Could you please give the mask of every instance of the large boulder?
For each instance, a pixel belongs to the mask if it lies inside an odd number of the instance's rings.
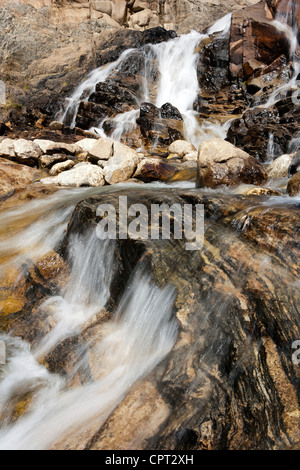
[[[149,182],[157,180],[162,181],[167,181],[174,177],[178,171],[178,167],[175,165],[158,158],[145,158],[138,164],[137,169],[133,177],[136,178],[143,180],[141,181]]]
[[[131,178],[136,168],[138,162],[138,158],[130,158],[123,155],[116,155],[110,159],[108,163],[104,168],[104,173],[106,182],[110,184],[115,184],[120,183],[126,181]]]
[[[266,180],[267,176],[263,166],[254,158],[240,149],[235,147],[228,142],[221,139],[211,139],[201,144],[198,151],[198,171],[197,186],[215,188],[221,185],[233,185],[241,183],[252,184],[260,184]]]
[[[113,156],[109,159],[108,163],[104,167],[104,173],[106,182],[110,184],[114,184],[126,181],[131,178],[137,166],[141,159],[141,156],[135,151],[127,146],[122,144],[118,142],[113,142]],[[103,165],[102,161],[100,165]]]
[[[45,185],[70,186],[73,187],[89,186],[94,187],[103,186],[105,183],[103,170],[98,166],[87,163],[77,165],[72,169],[59,174],[57,176],[45,178],[41,179],[41,183]]]

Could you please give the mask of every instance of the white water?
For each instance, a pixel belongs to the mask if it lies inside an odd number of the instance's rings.
[[[222,35],[225,35],[229,33],[231,25],[232,13],[229,13],[217,21],[210,27],[208,28],[207,33],[209,35],[213,34],[217,32],[222,32]]]
[[[0,432],[0,450],[41,449],[48,449],[70,434],[88,428],[96,423],[100,426],[123,397],[132,384],[142,377],[160,362],[174,345],[176,334],[176,324],[172,318],[172,311],[175,298],[174,290],[168,287],[161,291],[151,283],[151,278],[138,271],[132,281],[112,320],[104,326],[99,340],[95,337],[91,339],[92,358],[87,354],[82,360],[86,366],[93,360],[95,381],[69,391],[65,391],[65,380],[55,375],[50,375],[45,368],[39,365],[31,354],[27,345],[23,342],[2,337],[6,342],[17,341],[19,346],[8,359],[8,364],[4,369],[2,384],[0,390],[1,404],[9,403],[17,392],[27,392],[39,387],[34,396],[33,402],[27,413],[15,423]]]
[[[159,108],[166,103],[170,103],[177,108],[183,116],[184,124],[184,135],[187,140],[197,146],[203,141],[216,136],[225,138],[227,131],[226,127],[217,122],[208,122],[205,126],[197,120],[197,114],[193,109],[193,105],[198,94],[199,90],[197,75],[197,61],[198,55],[196,51],[198,45],[212,33],[220,32],[224,35],[229,34],[231,19],[230,13],[210,27],[206,36],[195,31],[190,33],[157,45],[149,45],[143,50],[145,71],[139,94],[140,98],[137,107],[143,102],[151,102]],[[121,55],[118,61],[95,70],[89,76],[75,91],[69,99],[65,112],[60,116],[60,120],[64,122],[71,121],[71,127],[75,126],[78,109],[81,100],[88,100],[89,96],[93,93],[98,82],[104,82],[114,70],[118,70],[122,64],[136,50],[128,50]],[[136,119],[140,113],[138,109],[115,116],[112,120],[115,130],[111,136],[112,140],[120,140],[124,133],[134,130],[136,126]],[[157,67],[159,76],[156,96],[151,96],[151,69]],[[89,130],[103,137],[106,136],[102,126],[103,121]]]
[[[116,311],[112,312],[110,321],[98,323],[109,296],[114,263],[114,242],[98,240],[94,229],[70,239],[68,246],[71,274],[60,296],[46,298],[40,309],[51,317],[51,329],[31,350],[30,345],[18,338],[4,334],[0,335],[0,340],[5,342],[7,353],[7,364],[0,367],[0,449],[48,449],[54,446],[61,448],[69,435],[90,428],[96,423],[98,429],[122,399],[133,384],[153,369],[168,353],[175,343],[177,327],[173,312],[176,295],[173,287],[168,286],[163,289],[156,287],[147,273],[139,271],[128,281],[128,285]],[[30,202],[10,211],[0,214],[0,228],[4,224],[13,225],[15,217],[26,225],[18,233],[18,244],[15,238],[2,241],[2,249],[7,252],[20,244],[24,234],[28,235],[27,218],[30,225],[29,215],[35,208],[37,213],[33,226],[36,230],[34,244],[42,244],[45,249],[33,253],[38,258],[48,248],[52,248],[62,239],[64,230],[60,229],[50,241],[45,244],[46,233],[53,225],[56,216],[65,229],[71,214],[70,209],[83,198],[113,189],[94,188],[77,190],[59,191],[45,200]],[[89,325],[89,332],[73,352],[75,359],[70,362],[67,377],[51,373],[39,361],[62,341],[84,331]],[[27,412],[15,422],[12,418],[14,407],[29,394],[31,398]],[[89,379],[85,384],[69,387],[77,373],[82,370],[89,371]],[[11,262],[17,264],[14,257]]]
[[[80,103],[83,100],[88,101],[89,98],[95,91],[97,83],[104,82],[109,76],[113,70],[117,70],[118,68],[123,62],[131,53],[133,49],[129,49],[122,53],[117,61],[110,63],[105,66],[102,66],[96,69],[89,74],[86,80],[81,83],[75,90],[73,94],[67,99],[67,103],[65,109],[58,118],[61,122],[70,121],[70,126],[71,128],[75,127],[77,114]]]

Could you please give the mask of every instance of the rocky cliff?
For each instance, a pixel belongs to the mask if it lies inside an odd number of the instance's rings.
[[[228,12],[257,2],[257,0],[232,0],[224,2],[207,0],[191,1],[132,1],[116,0],[108,1],[26,0],[15,2],[0,0],[0,39],[2,47],[0,53],[0,77],[6,84],[6,104],[0,108],[0,120],[12,119],[8,112],[13,110],[13,115],[19,115],[22,106],[27,106],[26,122],[36,122],[44,114],[53,114],[63,97],[68,96],[85,75],[99,64],[98,57],[100,52],[107,47],[107,42],[112,43],[113,37],[120,47],[135,47],[138,41],[130,39],[130,30],[140,31],[160,25],[168,29],[175,29],[179,33],[195,29],[200,31]],[[33,114],[30,118],[30,108],[33,104]],[[23,124],[20,118],[18,125]]]

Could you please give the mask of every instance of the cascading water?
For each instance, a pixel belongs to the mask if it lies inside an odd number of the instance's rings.
[[[231,15],[230,13],[210,27],[207,34],[201,34],[195,31],[166,42],[154,45],[149,45],[143,50],[144,62],[144,73],[143,82],[139,91],[140,98],[137,107],[143,102],[151,102],[159,108],[166,103],[170,103],[178,109],[182,115],[184,122],[184,130],[185,138],[197,147],[203,141],[213,137],[226,138],[227,126],[211,122],[203,125],[197,120],[197,114],[193,109],[193,105],[198,94],[199,88],[197,73],[197,46],[211,34],[218,32],[223,36],[229,33]],[[136,51],[132,49],[124,52],[117,61],[94,70],[84,82],[79,86],[68,100],[64,113],[60,116],[60,120],[74,127],[79,106],[81,100],[87,100],[95,90],[97,83],[105,81],[113,71],[119,70],[123,63]],[[136,126],[136,119],[139,114],[139,108],[116,116],[112,120],[115,129],[110,138],[118,141],[125,132],[134,130]],[[158,86],[155,96],[151,96],[150,89],[151,72],[154,62],[157,68],[159,77],[157,81]],[[103,129],[103,122],[99,122],[99,126],[94,126],[90,130],[103,137],[106,135]]]
[[[2,424],[0,430],[0,449],[48,449],[54,446],[60,449],[60,441],[65,440],[70,433],[79,432],[86,426],[101,425],[124,396],[132,384],[152,370],[168,353],[175,343],[177,327],[173,312],[176,295],[173,287],[167,286],[163,289],[156,287],[148,273],[138,270],[129,282],[124,294],[110,320],[99,324],[97,320],[109,298],[114,262],[114,241],[98,240],[95,229],[69,239],[68,243],[69,263],[71,267],[70,277],[61,295],[46,299],[39,309],[51,316],[52,329],[36,342],[32,349],[28,343],[10,335],[2,334],[0,338],[6,345],[7,363],[0,367],[0,412]],[[90,333],[84,344],[79,345],[73,350],[75,359],[70,366],[67,377],[51,373],[41,363],[44,357],[56,348],[62,341],[80,334],[86,330],[88,324],[90,328]],[[44,237],[52,223],[52,219],[48,213],[50,209],[57,218],[63,208],[54,209],[54,200],[61,201],[62,191],[58,191],[50,201],[40,201],[38,220],[33,225],[36,229],[38,225],[42,228],[36,235],[42,245]],[[79,200],[100,190],[99,189],[71,191],[67,204],[71,209]],[[34,203],[29,203],[18,210],[9,211],[3,214],[3,221],[9,222],[17,214],[25,220]],[[29,397],[29,405],[22,417],[14,422],[12,407],[25,397]],[[71,389],[69,384],[78,371],[87,371],[88,381]],[[59,230],[55,238],[55,245],[62,239],[63,231]],[[69,212],[64,214],[64,228],[70,217]],[[28,228],[18,234],[20,240]],[[6,250],[10,246],[7,239]],[[17,242],[12,240],[12,247]]]

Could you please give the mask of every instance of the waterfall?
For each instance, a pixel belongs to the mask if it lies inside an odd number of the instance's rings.
[[[51,329],[41,339],[37,339],[32,347],[25,341],[7,334],[0,334],[0,340],[6,345],[6,364],[0,367],[0,413],[1,417],[0,438],[0,449],[48,449],[54,446],[61,449],[61,442],[70,435],[94,425],[101,426],[134,383],[149,373],[170,351],[175,343],[177,332],[177,323],[174,316],[175,290],[170,284],[163,288],[156,287],[150,274],[139,269],[132,276],[118,305],[105,321],[101,321],[110,293],[110,286],[114,269],[114,241],[98,239],[96,230],[92,229],[70,237],[67,244],[68,260],[70,267],[70,275],[60,295],[45,298],[39,309],[51,316]],[[46,200],[30,202],[3,214],[3,219],[8,226],[16,216],[25,221],[35,206],[38,214],[32,226],[39,227],[35,242],[42,244],[55,216],[62,219],[63,206],[73,210],[75,204],[86,197],[113,189],[93,188],[70,191],[69,196],[62,190],[51,196]],[[73,358],[65,376],[49,372],[44,364],[44,358],[52,354],[62,341],[78,336],[82,338],[73,349]],[[23,402],[29,400],[25,412],[18,420],[14,420],[14,407]],[[81,372],[88,378],[83,382],[70,387],[74,377]],[[62,240],[64,230],[60,229],[52,241],[52,246]],[[66,211],[61,222],[64,229],[70,218],[70,211]],[[18,235],[20,241],[29,228],[25,225]],[[4,248],[10,247],[8,239]],[[13,239],[12,247],[17,243]],[[36,252],[37,257],[42,253]],[[16,263],[15,257],[11,262]]]
[[[4,370],[0,391],[1,402],[3,406],[14,398],[14,394],[18,391],[28,392],[35,388],[33,401],[26,414],[15,423],[0,431],[0,449],[13,450],[43,450],[55,445],[59,446],[59,441],[70,433],[79,432],[86,426],[97,423],[97,428],[101,426],[132,384],[154,368],[173,347],[176,337],[176,322],[171,318],[175,296],[174,289],[169,287],[161,290],[154,285],[148,275],[138,271],[130,282],[130,286],[123,298],[112,320],[103,327],[102,338],[91,338],[92,356],[95,380],[73,390],[66,390],[66,380],[54,374],[49,374],[45,367],[39,365],[31,354],[27,345],[19,340],[2,337],[9,345],[11,341],[16,342],[18,347],[8,355],[8,363]],[[81,366],[88,366],[91,359],[87,353],[81,357]]]
[[[269,136],[269,139],[267,151],[267,155],[266,163],[271,163],[274,159],[275,153],[274,138],[274,134],[272,131]]]
[[[195,31],[162,43],[153,45],[148,45],[142,49],[144,61],[144,75],[138,94],[140,98],[136,102],[137,109],[118,115],[111,119],[114,126],[114,131],[110,138],[119,141],[124,133],[134,130],[136,126],[136,120],[139,114],[139,107],[142,102],[150,102],[159,108],[166,103],[170,103],[178,109],[182,115],[184,123],[184,134],[186,139],[198,147],[202,141],[217,136],[225,139],[227,130],[226,125],[215,124],[210,122],[209,125],[201,125],[197,119],[197,113],[192,109],[199,91],[199,86],[197,74],[197,46],[210,35],[218,32],[223,36],[229,34],[232,14],[228,14],[209,28],[207,34],[201,34]],[[122,53],[118,60],[93,71],[84,82],[80,84],[71,97],[67,99],[66,109],[58,119],[74,128],[80,101],[87,100],[95,90],[97,83],[106,81],[113,72],[119,70],[123,63],[137,50],[131,49]],[[150,90],[151,72],[154,66],[158,72],[157,88],[155,96],[151,96]],[[101,136],[106,137],[103,127],[104,120],[89,130]]]
[[[66,100],[67,102],[64,111],[58,116],[58,120],[62,122],[67,123],[72,128],[74,128],[76,123],[76,118],[78,111],[79,106],[81,101],[84,100],[88,101],[89,98],[95,91],[97,83],[105,82],[113,70],[117,70],[121,65],[126,58],[132,53],[133,49],[128,49],[120,55],[119,59],[105,66],[100,67],[94,70],[88,75],[87,79],[82,82],[75,90],[73,94]]]

